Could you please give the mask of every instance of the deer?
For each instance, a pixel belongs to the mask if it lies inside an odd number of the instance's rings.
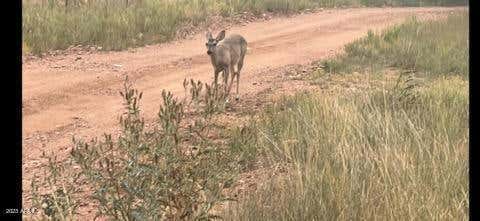
[[[238,34],[232,34],[225,38],[225,30],[220,31],[214,39],[212,34],[209,30],[206,34],[206,40],[207,54],[210,56],[212,65],[214,69],[214,80],[215,88],[217,88],[217,82],[219,73],[222,72],[225,87],[225,91],[227,98],[231,90],[235,76],[237,81],[236,90],[236,95],[235,100],[239,100],[239,86],[240,72],[243,66],[244,62],[244,58],[246,54],[247,50],[247,42],[244,37]],[[231,72],[231,82],[228,87],[228,77]]]

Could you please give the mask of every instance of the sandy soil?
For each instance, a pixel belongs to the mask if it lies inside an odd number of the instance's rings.
[[[32,176],[36,173],[43,163],[38,159],[43,150],[56,153],[60,158],[67,155],[70,148],[72,135],[86,138],[100,135],[104,132],[115,133],[117,129],[118,117],[122,109],[122,102],[118,92],[121,88],[125,75],[134,80],[136,88],[143,92],[142,111],[146,119],[152,119],[156,116],[161,100],[161,89],[169,90],[180,96],[184,96],[182,83],[185,78],[192,78],[208,82],[213,79],[212,67],[204,45],[204,34],[199,34],[190,39],[118,52],[79,52],[27,61],[23,63],[23,98],[22,103],[23,125],[23,188],[27,191]],[[249,48],[241,75],[240,91],[241,97],[255,96],[258,91],[268,89],[275,81],[267,79],[275,79],[280,72],[270,71],[292,64],[302,65],[337,54],[345,44],[365,35],[369,29],[378,30],[402,21],[412,15],[427,19],[459,10],[464,8],[359,8],[355,9],[333,9],[286,18],[275,18],[268,21],[251,23],[229,29],[226,33],[240,33],[247,39]],[[23,192],[24,201],[29,198],[27,192]],[[290,89],[297,90],[297,86]]]

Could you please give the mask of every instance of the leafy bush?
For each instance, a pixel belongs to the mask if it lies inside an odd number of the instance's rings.
[[[48,155],[43,151],[42,158],[47,160],[47,165],[42,176],[35,175],[31,183],[32,208],[32,212],[38,220],[42,220],[49,219],[65,221],[77,216],[77,210],[81,203],[76,194],[81,190],[77,184],[80,179],[80,173],[74,169],[74,165],[72,160],[68,160],[64,162],[59,161],[56,156]],[[46,185],[49,189],[43,189]]]
[[[74,147],[67,161],[72,163],[60,170],[51,167],[52,174],[45,174],[44,179],[50,180],[61,175],[75,167],[79,167],[78,174],[93,191],[90,196],[94,203],[98,204],[97,216],[104,216],[119,220],[206,220],[216,217],[211,211],[212,207],[227,199],[222,195],[222,190],[230,185],[238,170],[237,162],[227,149],[216,143],[207,136],[212,130],[211,117],[225,105],[218,105],[225,102],[222,87],[213,87],[191,80],[191,88],[185,79],[184,85],[196,106],[195,110],[203,114],[193,123],[187,126],[185,121],[185,111],[188,107],[187,100],[179,101],[169,92],[162,92],[163,104],[160,108],[157,121],[153,129],[146,129],[145,122],[140,114],[140,103],[142,96],[127,80],[124,84],[124,90],[120,93],[124,100],[125,111],[120,118],[121,133],[116,139],[110,134],[105,134],[102,139],[95,138],[88,141],[73,139]],[[51,195],[38,195],[38,188],[34,188],[34,194],[38,199],[34,204],[39,205],[51,202],[45,210],[46,217],[55,218],[62,217],[62,220],[74,218],[77,206],[74,202],[79,201],[70,189],[75,187],[75,182],[61,182],[63,188],[58,191],[54,189]],[[71,203],[66,206],[60,205],[65,197]],[[33,180],[32,185],[37,183]]]

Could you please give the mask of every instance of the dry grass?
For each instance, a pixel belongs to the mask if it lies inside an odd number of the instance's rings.
[[[421,23],[414,21],[395,27],[380,36],[371,34],[366,38],[349,45],[345,55],[327,62],[326,71],[318,71],[312,76],[315,84],[326,86],[325,79],[331,79],[333,63],[338,72],[350,76],[349,71],[357,70],[365,76],[360,89],[331,95],[324,93],[311,93],[288,97],[267,109],[259,116],[259,120],[242,130],[249,132],[249,138],[236,143],[237,148],[254,153],[257,160],[267,161],[272,166],[288,164],[290,172],[272,180],[243,200],[229,207],[224,214],[227,220],[468,220],[469,212],[468,148],[469,144],[468,37],[468,23],[465,16],[451,16],[446,22],[435,22]],[[394,80],[380,74],[388,63],[400,68],[411,68],[406,61],[407,57],[423,72],[414,74],[406,72]],[[409,54],[403,50],[408,42],[411,46]],[[446,61],[440,66],[436,65],[438,61]],[[373,72],[371,67],[376,65],[377,71]],[[427,73],[428,77],[418,78]],[[383,77],[383,84],[378,84]]]
[[[376,219],[385,220],[468,220],[468,82],[458,77],[438,79],[428,84],[411,89],[415,95],[413,99],[403,99],[400,95],[404,89],[394,89],[394,82],[382,89],[361,92],[354,96],[328,97],[316,94],[300,95],[290,98],[266,111],[252,130],[257,131],[256,139],[246,144],[255,146],[263,159],[268,159],[272,165],[288,162],[293,172],[286,177],[280,177],[268,184],[235,207],[227,214],[229,220],[368,220]]]

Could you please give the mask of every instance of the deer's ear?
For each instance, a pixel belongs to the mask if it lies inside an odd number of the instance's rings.
[[[225,30],[223,30],[217,35],[216,40],[219,41],[223,40],[225,37]]]
[[[210,31],[207,31],[206,34],[206,39],[208,40],[213,38],[213,37]]]

